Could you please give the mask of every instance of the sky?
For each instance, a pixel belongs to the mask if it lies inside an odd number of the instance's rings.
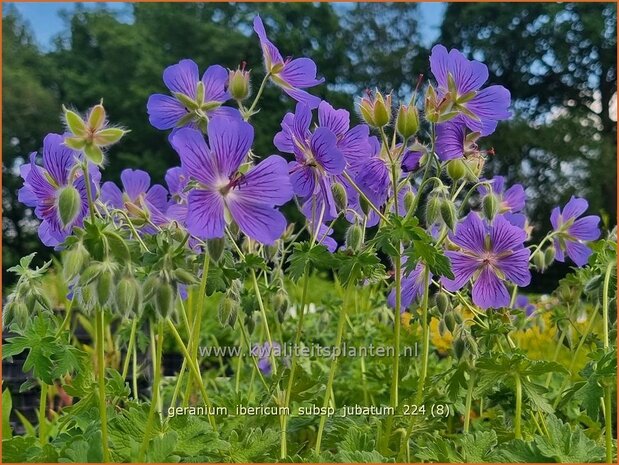
[[[75,3],[67,3],[63,2],[55,3],[21,3],[5,2],[4,5],[13,5],[19,12],[25,20],[29,22],[38,44],[45,50],[50,48],[54,37],[64,29],[64,21],[60,15],[61,11],[70,11],[75,8]],[[439,36],[439,28],[441,24],[446,6],[444,3],[419,3],[422,17],[419,22],[421,35],[428,46]],[[107,2],[103,4],[121,13],[120,19],[128,22],[132,20],[130,11],[126,3]],[[98,4],[86,2],[80,4],[87,8],[92,8]]]

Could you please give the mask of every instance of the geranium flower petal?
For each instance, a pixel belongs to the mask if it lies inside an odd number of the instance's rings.
[[[309,58],[296,58],[285,64],[283,70],[277,74],[278,76],[293,87],[302,88],[312,87],[320,84],[324,82],[324,78],[318,79],[316,78],[317,70],[315,62]]]
[[[454,234],[450,234],[451,241],[464,249],[477,253],[482,253],[484,249],[486,230],[484,223],[477,213],[471,212],[459,223]]]
[[[207,130],[209,139],[209,143],[212,153],[216,158],[221,173],[228,176],[237,171],[239,167],[247,155],[253,143],[254,137],[254,129],[249,123],[242,121],[234,121],[222,118],[213,118],[209,123]]]
[[[244,196],[242,197],[229,196],[226,203],[232,217],[239,227],[241,231],[249,237],[263,244],[270,245],[280,238],[287,226],[286,220],[282,213],[271,206],[257,202]]]
[[[566,246],[566,253],[578,267],[585,266],[588,262],[589,258],[592,253],[591,249],[585,245],[579,242],[566,240],[565,242]]]
[[[255,199],[259,199],[266,204],[275,205],[282,205],[292,198],[293,194],[293,189],[288,172],[288,163],[281,157],[273,154],[261,162],[248,172],[244,177],[239,186],[234,192],[235,197],[241,196]]]
[[[208,67],[202,77],[202,81],[204,84],[204,91],[205,89],[204,99],[206,102],[210,102],[214,101],[219,102],[223,102],[231,98],[226,89],[229,75],[228,71],[220,65],[213,65]]]
[[[477,258],[466,255],[460,252],[448,251],[444,253],[449,258],[454,276],[454,280],[444,277],[440,280],[447,290],[452,291],[456,291],[462,288],[472,278],[474,273],[478,270],[482,263]]]
[[[598,239],[600,235],[600,231],[598,225],[600,220],[599,216],[591,215],[576,220],[568,229],[568,234],[576,239],[588,241]]]
[[[529,262],[530,250],[526,248],[521,249],[516,251],[508,256],[499,259],[497,266],[505,275],[508,280],[522,287],[529,285],[531,280],[531,275],[529,267]]]
[[[157,129],[161,130],[165,130],[173,128],[179,123],[180,119],[188,114],[187,110],[179,101],[172,97],[160,94],[154,94],[149,97],[147,104],[147,109],[150,124]]]
[[[131,200],[134,201],[141,195],[146,193],[150,185],[150,175],[146,172],[142,170],[125,169],[121,173],[121,180],[125,191]]]
[[[482,309],[506,307],[509,306],[510,296],[504,283],[487,267],[485,267],[473,285],[472,294],[472,301]]]
[[[224,202],[222,197],[218,192],[200,189],[195,189],[190,192],[188,198],[188,211],[192,213],[186,216],[186,226],[190,233],[202,239],[218,238],[223,237],[225,224],[224,211]]]
[[[345,160],[343,154],[337,149],[336,144],[337,140],[335,135],[330,129],[319,127],[313,133],[310,143],[311,150],[315,158],[326,171],[330,174],[341,174],[345,167]]]
[[[500,254],[512,250],[523,249],[523,244],[526,239],[526,232],[522,229],[513,225],[506,219],[502,216],[497,216],[493,222],[490,231],[490,236],[492,247],[492,251],[496,254]]]
[[[213,185],[216,181],[220,173],[219,173],[215,158],[209,152],[208,147],[202,133],[197,130],[189,128],[181,128],[173,133],[170,137],[170,142],[180,157],[182,166],[187,174],[207,185]]]

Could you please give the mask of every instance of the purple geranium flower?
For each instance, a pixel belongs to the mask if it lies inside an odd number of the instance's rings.
[[[222,106],[222,104],[231,98],[226,88],[229,73],[226,69],[218,65],[209,66],[200,80],[198,66],[194,61],[186,59],[165,69],[163,75],[164,82],[173,95],[154,94],[149,97],[147,104],[147,109],[150,123],[157,129],[163,130],[187,126],[196,128],[203,127],[212,117],[223,116],[234,119],[241,119],[240,113],[235,108]]]
[[[263,23],[260,17],[256,16],[254,19],[254,29],[258,36],[261,44],[266,72],[270,75],[271,81],[280,87],[291,97],[297,101],[305,104],[311,109],[318,107],[321,99],[308,93],[302,89],[316,86],[324,82],[324,78],[320,79],[316,79],[317,70],[314,61],[308,58],[288,59],[284,60],[278,49],[267,37]]]
[[[258,367],[263,375],[270,376],[272,372],[271,354],[275,357],[281,356],[281,348],[280,343],[274,342],[272,348],[270,342],[266,342],[262,345],[258,344],[254,344],[251,355],[258,358]]]
[[[188,197],[188,211],[192,212],[186,217],[186,228],[195,236],[206,239],[223,237],[227,214],[232,218],[247,236],[264,244],[271,244],[282,235],[287,225],[285,217],[274,207],[282,205],[292,198],[293,193],[285,160],[277,155],[270,156],[244,174],[239,170],[253,144],[254,132],[250,124],[239,120],[233,121],[218,117],[212,119],[208,127],[208,145],[201,132],[188,128],[179,129],[171,138],[172,145],[180,156],[183,168],[189,176],[199,183],[198,187],[190,191]]]
[[[518,293],[514,304],[514,308],[523,310],[528,318],[533,314],[535,310],[535,306],[529,302],[529,299],[524,295]]]
[[[74,226],[82,226],[84,217],[89,213],[86,184],[82,171],[77,168],[79,154],[64,145],[64,137],[58,134],[48,134],[45,138],[43,144],[43,167],[36,164],[36,153],[30,154],[30,163],[24,164],[19,168],[24,184],[18,193],[18,200],[28,206],[34,208],[35,215],[43,221],[38,230],[39,237],[46,246],[56,246],[63,242],[71,233]],[[66,222],[61,219],[59,208],[60,195],[67,189],[75,189],[79,200],[79,205],[72,218],[65,218]],[[100,179],[100,174],[96,167],[90,166],[90,180],[93,192]]]
[[[462,288],[470,279],[474,280],[472,295],[473,302],[483,309],[509,306],[510,296],[504,282],[509,281],[519,286],[527,286],[530,282],[531,276],[529,268],[530,250],[522,246],[527,234],[523,230],[511,224],[501,216],[497,216],[489,227],[476,212],[471,212],[458,225],[454,234],[450,234],[450,240],[460,247],[460,251],[447,251],[446,254],[450,260],[455,279],[442,278],[443,285],[450,291],[456,291]]]
[[[498,121],[510,118],[511,114],[508,110],[510,103],[510,93],[504,86],[494,85],[481,89],[482,85],[488,80],[488,69],[484,64],[474,60],[468,61],[460,51],[453,49],[449,53],[443,45],[434,45],[430,58],[431,70],[438,83],[438,93],[441,98],[448,97],[453,101],[455,109],[461,112],[457,118],[464,122],[468,128],[485,136],[491,134],[496,128]]]
[[[598,239],[600,235],[598,224],[600,220],[599,216],[593,215],[578,218],[588,209],[588,203],[585,199],[572,196],[570,200],[565,206],[562,211],[559,207],[555,207],[552,211],[550,220],[554,230],[554,244],[556,255],[556,259],[561,262],[565,261],[564,251],[572,259],[577,266],[581,267],[587,264],[589,257],[592,253],[590,248],[583,244],[583,241],[590,241]]]
[[[121,172],[122,191],[115,183],[109,181],[103,184],[101,191],[101,200],[105,203],[115,208],[127,210],[133,216],[146,218],[156,225],[166,224],[168,221],[164,214],[166,212],[168,201],[168,195],[167,191],[163,186],[156,184],[151,187],[150,182],[150,176],[147,172],[140,170],[126,169]]]
[[[436,126],[436,145],[435,150],[441,162],[464,157],[466,150],[466,126],[463,122],[456,120],[452,120]]]
[[[402,278],[401,291],[401,314],[416,300],[423,294],[425,287],[424,277],[425,265],[420,261],[410,273]],[[387,303],[391,308],[395,308],[396,304],[395,300],[396,300],[395,288],[393,288],[390,293],[387,299]],[[430,281],[433,277],[432,273],[428,273]],[[402,263],[406,263],[404,259]]]
[[[525,207],[526,196],[523,186],[519,184],[515,184],[509,188],[505,190],[505,179],[501,176],[496,176],[490,180],[486,180],[491,183],[491,191],[484,185],[480,185],[479,190],[480,194],[485,197],[491,193],[494,194],[499,202],[499,213],[515,213],[520,211]]]
[[[338,137],[329,127],[319,127],[312,132],[310,130],[312,115],[310,108],[300,102],[296,107],[295,113],[286,115],[281,123],[282,129],[274,138],[274,144],[282,152],[295,154],[295,161],[289,163],[289,168],[291,179],[295,194],[302,198],[316,197],[316,205],[320,207],[317,213],[324,220],[334,219],[337,215],[337,211],[331,188],[333,177],[342,173],[347,165],[343,152],[338,148]]]
[[[187,214],[187,200],[188,194],[185,190],[189,180],[189,176],[187,175],[182,167],[172,167],[166,172],[165,179],[170,194],[170,198],[166,212],[166,217],[183,223],[186,218]]]

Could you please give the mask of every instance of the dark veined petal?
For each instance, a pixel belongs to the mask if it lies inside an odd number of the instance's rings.
[[[203,75],[202,80],[205,92],[204,97],[205,102],[224,102],[230,98],[230,96],[226,89],[229,74],[226,69],[219,65],[213,65],[208,67]]]
[[[460,158],[464,156],[465,131],[466,127],[463,123],[454,120],[437,125],[436,128],[436,152],[442,162],[443,161]]]
[[[186,216],[186,227],[190,233],[200,238],[205,239],[219,238],[224,236],[225,219],[224,216],[224,203],[223,198],[218,192],[200,189],[195,189],[190,192],[188,198],[188,211],[192,212]]]
[[[348,165],[354,169],[360,164],[368,160],[372,154],[372,147],[369,141],[369,126],[362,124],[354,127],[347,131],[342,137],[338,138],[337,147],[343,155]]]
[[[472,301],[482,309],[506,307],[510,305],[510,296],[504,283],[493,273],[489,267],[485,267],[473,285],[472,294]]]
[[[564,262],[565,258],[564,253],[561,247],[560,241],[556,238],[554,240],[553,238],[553,243],[555,251],[555,260],[559,262]]]
[[[270,206],[246,197],[229,196],[226,200],[226,204],[232,217],[239,227],[241,231],[249,237],[263,244],[270,245],[280,238],[287,226],[286,220],[282,213]]]
[[[248,199],[257,199],[266,204],[273,205],[282,205],[291,199],[293,195],[293,189],[288,172],[288,163],[281,157],[273,154],[261,162],[247,173],[234,191],[234,197],[244,197]]]
[[[591,215],[576,220],[568,229],[568,234],[576,239],[588,241],[598,239],[600,235],[600,230],[598,226],[600,220],[599,216]]]
[[[295,114],[288,112],[284,117],[281,123],[282,130],[276,134],[273,141],[276,148],[282,152],[287,153],[294,153],[292,137]]]
[[[253,25],[254,29],[258,36],[260,41],[267,71],[270,71],[274,64],[278,64],[283,63],[283,59],[278,49],[268,38],[261,18],[257,15],[254,19]]]
[[[188,177],[182,167],[173,167],[168,169],[165,175],[165,180],[171,195],[180,195],[186,186],[188,181]]]
[[[197,130],[189,128],[183,128],[174,132],[170,137],[170,142],[180,157],[182,166],[186,173],[190,176],[207,185],[214,185],[221,175],[218,169],[215,158],[209,151],[208,147],[201,132]]]
[[[578,267],[585,266],[588,262],[589,258],[592,253],[591,249],[585,245],[579,242],[566,240],[565,242],[566,246],[566,253]]]
[[[530,250],[526,248],[522,248],[507,256],[499,259],[497,266],[505,275],[508,280],[519,286],[523,287],[529,285],[531,280],[531,275],[529,267],[529,262]]]
[[[466,250],[479,254],[483,253],[487,229],[483,221],[476,212],[470,212],[458,225],[454,234],[450,234],[450,238],[452,242]]]
[[[239,111],[235,108],[227,106],[221,106],[207,112],[210,118],[221,118],[234,121],[243,121],[242,116]]]
[[[336,145],[337,141],[335,134],[330,130],[326,128],[318,127],[313,134],[310,143],[311,150],[315,158],[325,170],[330,174],[341,174],[345,168],[346,163],[343,154],[338,150]]]
[[[449,52],[448,63],[449,67],[448,71],[452,74],[459,95],[463,95],[471,91],[476,91],[488,80],[488,70],[486,65],[474,60],[468,60],[459,50],[453,49]]]
[[[146,194],[145,199],[148,203],[154,207],[160,212],[162,213],[166,211],[168,204],[168,192],[162,185],[156,184],[150,188]]]
[[[76,158],[77,153],[64,145],[64,137],[58,134],[48,134],[45,138],[43,144],[43,165],[45,169],[56,182],[59,185],[66,185],[68,182],[68,176],[71,169],[77,162]]]
[[[519,184],[515,184],[505,191],[502,198],[503,206],[508,208],[512,212],[518,212],[522,210],[525,206],[526,196],[523,186]]]
[[[497,121],[511,118],[509,107],[511,100],[510,92],[504,87],[499,85],[493,85],[479,91],[472,100],[466,103],[466,108],[476,115],[479,119],[483,120],[487,119]]]
[[[122,208],[124,203],[122,197],[122,193],[118,186],[114,183],[109,181],[103,184],[101,188],[101,195],[100,197],[103,202],[116,208]]]
[[[431,51],[430,62],[431,70],[440,87],[446,89],[448,84],[447,76],[450,67],[449,62],[449,54],[447,50],[444,46],[439,44],[434,46]]]
[[[229,176],[237,171],[241,164],[244,160],[252,146],[254,138],[254,129],[249,123],[242,121],[233,121],[221,118],[213,118],[209,123],[207,130],[211,150],[216,159],[221,173]]]
[[[286,93],[295,100],[300,103],[307,105],[310,109],[314,109],[318,107],[322,98],[312,95],[305,91],[297,88],[289,87],[282,87],[285,93]]]
[[[316,79],[317,70],[315,62],[309,58],[298,58],[286,63],[285,64],[282,71],[278,73],[278,76],[287,83],[293,87],[302,88],[312,87],[320,84],[324,82],[324,78]]]
[[[121,180],[123,184],[124,190],[132,201],[134,201],[141,195],[146,193],[150,185],[150,175],[146,172],[142,170],[124,169],[121,174]]]
[[[310,107],[303,103],[298,103],[295,108],[294,118],[292,120],[292,136],[297,139],[298,142],[304,143],[307,138],[309,137],[310,133],[309,129],[312,121],[312,115]]]
[[[36,164],[36,154],[32,153],[30,157],[30,164],[31,168],[28,173],[26,181],[33,193],[37,198],[37,203],[55,197],[55,190],[46,177],[44,176],[43,169]]]
[[[332,105],[325,101],[321,101],[318,110],[318,118],[319,126],[328,128],[339,137],[343,136],[348,131],[350,123],[350,113],[344,109],[334,109]]]
[[[474,119],[468,116],[464,115],[460,115],[455,119],[461,119],[471,131],[475,132],[479,132],[483,136],[487,136],[493,133],[496,129],[498,125],[498,121],[490,119]]]
[[[579,198],[572,196],[568,202],[563,209],[562,216],[564,223],[571,219],[577,218],[583,214],[587,209],[588,205],[587,200],[583,198]]]
[[[561,216],[560,209],[559,207],[555,207],[551,212],[550,220],[551,224],[552,225],[554,230],[558,230],[561,224]]]
[[[423,153],[419,151],[413,151],[407,149],[404,153],[402,157],[402,169],[406,172],[410,172],[415,171],[419,168],[421,159],[423,155]]]
[[[513,225],[506,219],[503,216],[499,215],[494,220],[490,229],[490,236],[492,247],[492,251],[496,254],[500,254],[508,251],[521,249],[526,238],[526,232],[522,229]]]
[[[288,164],[290,178],[293,188],[295,194],[302,197],[306,197],[311,195],[314,193],[316,186],[316,176],[313,168],[308,166],[302,165],[293,161]]]
[[[172,97],[160,94],[154,94],[149,97],[147,104],[147,109],[150,124],[157,129],[162,130],[172,129],[177,126],[177,125],[182,118],[188,114],[187,110],[179,101]]]
[[[456,291],[465,286],[468,281],[472,278],[474,273],[481,267],[481,261],[474,257],[458,252],[452,251],[448,251],[444,254],[449,258],[454,276],[454,280],[444,277],[440,280],[447,290],[452,291]]]
[[[163,77],[164,82],[170,91],[181,93],[193,99],[197,98],[196,97],[197,84],[199,80],[199,73],[197,64],[193,60],[185,59],[176,64],[169,66],[164,70]]]

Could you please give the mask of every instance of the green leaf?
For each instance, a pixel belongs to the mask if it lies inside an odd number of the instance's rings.
[[[107,246],[109,250],[116,259],[121,263],[131,262],[131,255],[130,250],[126,242],[118,233],[111,231],[104,231],[103,234],[107,242]]]
[[[172,462],[179,462],[179,457],[173,454],[178,438],[177,432],[169,431],[160,436],[155,436],[150,442],[145,461],[153,463]]]
[[[288,274],[293,281],[299,280],[306,272],[310,273],[312,269],[323,269],[328,267],[333,264],[333,256],[330,254],[325,246],[315,244],[312,246],[308,241],[294,244],[294,250],[288,259],[289,266],[288,269]]]
[[[548,436],[538,437],[535,442],[541,453],[548,458],[559,462],[574,463],[585,462],[589,463],[604,460],[604,449],[591,439],[589,439],[579,427],[571,428],[569,424],[565,424],[553,415],[546,416],[546,421],[548,432]]]
[[[373,249],[367,249],[360,252],[351,254],[350,251],[346,251],[338,252],[338,256],[340,263],[337,271],[340,281],[344,286],[355,285],[360,280],[365,279],[376,280],[384,277],[384,267]]]
[[[506,443],[501,446],[496,460],[501,462],[518,463],[543,463],[548,461],[548,460],[533,443],[528,443],[522,440],[517,439]]]
[[[9,421],[12,408],[12,400],[10,392],[8,388],[3,391],[2,396],[2,440],[9,439],[12,437],[12,429]]]
[[[406,273],[410,273],[415,267],[419,260],[423,261],[429,268],[432,273],[436,276],[444,276],[450,279],[454,279],[454,277],[449,260],[442,251],[437,249],[431,242],[424,240],[413,240],[411,247],[405,250],[405,254],[408,258],[405,269]]]
[[[495,431],[491,430],[492,431],[478,432],[474,434],[465,434],[461,440],[462,452],[463,460],[468,463],[485,462],[494,460],[494,453],[493,449],[497,444],[497,436]]]

